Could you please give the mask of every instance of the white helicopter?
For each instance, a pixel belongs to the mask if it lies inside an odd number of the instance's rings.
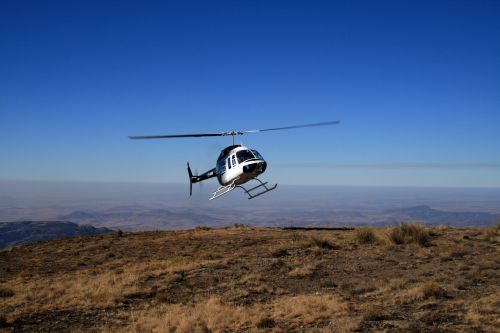
[[[190,197],[192,194],[192,184],[216,177],[220,185],[208,200],[212,200],[235,189],[237,187],[242,188],[248,196],[248,199],[252,199],[275,189],[277,184],[271,187],[267,186],[268,182],[263,182],[257,177],[266,171],[267,163],[259,152],[248,148],[244,146],[234,144],[234,136],[252,133],[320,126],[340,124],[340,121],[329,121],[327,122],[281,127],[256,130],[236,131],[217,133],[209,133],[166,135],[140,136],[130,136],[129,139],[152,139],[175,138],[198,137],[232,136],[232,145],[225,148],[221,151],[216,163],[216,167],[200,175],[193,175],[189,163],[186,164],[190,182]],[[256,180],[259,184],[249,189],[241,186],[251,180]]]

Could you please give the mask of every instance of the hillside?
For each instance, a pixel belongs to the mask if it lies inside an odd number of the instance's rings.
[[[194,212],[190,210],[183,210],[179,212],[174,212],[164,209],[143,209],[135,207],[119,206],[121,207],[115,207],[101,211],[94,211],[90,212],[84,211],[75,211],[66,215],[60,216],[60,219],[81,223],[107,227],[129,231],[161,230],[186,229],[194,228],[201,225],[210,225],[215,226],[220,225],[220,221],[217,219],[202,213]]]
[[[425,228],[415,225],[401,227],[326,231],[238,227],[217,229],[200,228],[192,230],[131,233],[114,233],[89,237],[82,237],[18,246],[0,251],[0,332],[60,332],[64,331],[141,332],[346,332],[350,331],[425,332],[442,332],[459,331],[492,332],[500,330],[500,277],[499,228]]]
[[[88,225],[79,225],[71,222],[61,221],[21,221],[19,222],[0,222],[0,248],[2,248],[18,244],[29,243],[56,239],[68,237],[94,235],[111,232],[111,230],[106,228],[98,228]]]

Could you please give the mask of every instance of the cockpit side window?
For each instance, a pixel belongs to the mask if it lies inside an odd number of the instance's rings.
[[[234,167],[236,165],[236,161],[235,154],[233,154],[232,157],[232,166]]]
[[[253,153],[252,155],[252,152],[248,150],[241,150],[236,153],[237,158],[239,163],[241,163],[245,161],[250,159],[254,159],[255,157]]]

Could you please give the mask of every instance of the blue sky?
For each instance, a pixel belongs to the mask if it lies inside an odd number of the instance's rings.
[[[489,162],[500,163],[500,1],[202,1],[129,2],[125,1],[3,1],[0,13],[0,179],[107,181],[187,182],[185,164],[187,160],[201,172],[213,167],[220,149],[231,142],[229,138],[129,141],[126,136],[253,129],[341,119],[339,126],[249,135],[241,138],[243,143],[259,150],[270,163],[264,179],[284,184],[329,185],[500,187],[499,167],[427,168],[366,168],[286,167],[292,165],[418,163],[464,164]]]

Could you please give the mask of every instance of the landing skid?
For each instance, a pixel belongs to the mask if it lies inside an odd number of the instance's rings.
[[[248,199],[252,199],[256,197],[271,191],[275,189],[277,186],[277,184],[271,187],[268,187],[265,185],[269,183],[267,182],[263,183],[262,181],[257,178],[254,178],[254,180],[258,181],[260,184],[248,190],[244,188],[244,187],[240,185],[236,186],[242,188],[249,197]],[[251,192],[263,187],[265,189],[255,194],[252,194]]]
[[[277,184],[271,187],[267,187],[268,182],[263,182],[257,178],[252,178],[260,183],[260,184],[247,190],[246,188],[240,185],[235,185],[234,182],[229,185],[224,186],[220,186],[215,192],[214,190],[212,197],[208,200],[212,200],[235,189],[237,187],[243,189],[248,196],[248,199],[252,199],[256,197],[276,189]],[[253,194],[254,191],[263,187],[265,189],[255,194]]]

